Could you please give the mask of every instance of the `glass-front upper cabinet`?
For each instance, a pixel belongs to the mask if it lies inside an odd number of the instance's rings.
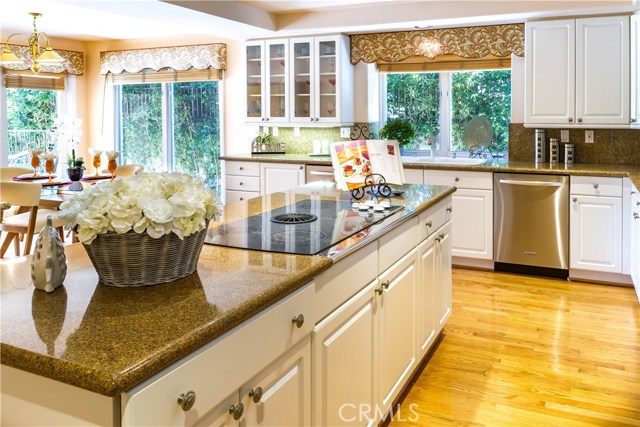
[[[353,67],[350,63],[348,37],[342,36],[328,36],[324,37],[296,38],[291,39],[290,47],[292,59],[291,74],[292,97],[291,102],[291,122],[310,123],[344,123],[353,122]]]
[[[278,123],[287,122],[289,118],[288,109],[289,76],[288,53],[289,46],[288,39],[283,40],[271,40],[245,43],[247,88],[246,107],[246,121],[260,123]]]

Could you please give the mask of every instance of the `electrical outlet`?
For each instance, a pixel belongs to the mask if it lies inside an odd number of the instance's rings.
[[[349,138],[350,136],[350,128],[348,127],[341,127],[340,132],[340,137],[343,138]]]
[[[568,143],[569,141],[569,131],[567,130],[561,130],[561,142],[564,143]]]
[[[272,130],[272,135],[275,137],[277,137],[279,133],[278,127],[273,127]]]
[[[294,127],[294,137],[300,137],[300,127]]]
[[[586,130],[585,133],[585,143],[594,143],[594,131],[592,130]]]

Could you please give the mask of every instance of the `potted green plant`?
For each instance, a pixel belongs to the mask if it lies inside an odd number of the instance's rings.
[[[82,157],[75,157],[75,149],[72,149],[71,154],[67,158],[67,166],[68,164],[67,172],[68,176],[71,181],[75,183],[79,181],[83,175],[83,171],[85,170],[84,161]]]
[[[398,141],[399,146],[406,147],[410,145],[415,135],[415,130],[411,122],[403,119],[393,119],[395,120],[388,121],[382,128],[379,133],[380,137],[384,139],[394,140]]]

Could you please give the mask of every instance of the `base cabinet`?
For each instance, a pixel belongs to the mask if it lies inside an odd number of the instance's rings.
[[[294,187],[300,186],[305,184],[305,166],[300,164],[261,163],[260,164],[261,194],[265,195],[288,190]]]
[[[634,188],[631,200],[630,212],[624,213],[630,217],[630,236],[629,240],[630,246],[629,250],[630,254],[630,272],[631,276],[639,302],[640,302],[640,194],[637,189]]]

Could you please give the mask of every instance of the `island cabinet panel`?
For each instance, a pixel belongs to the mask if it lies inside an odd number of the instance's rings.
[[[451,235],[452,223],[449,223],[437,232],[436,243],[436,268],[435,272],[436,294],[435,306],[438,332],[440,332],[451,315],[452,305],[452,268],[451,264],[452,242]]]
[[[235,395],[238,403],[242,403],[239,390],[252,378],[283,355],[310,334],[315,324],[314,305],[314,287],[312,283],[223,335],[211,343],[165,369],[122,395],[122,426],[150,425],[177,426],[198,424],[202,418],[219,419],[209,413]],[[178,398],[192,390],[196,397],[194,406],[185,412],[178,403]],[[300,315],[305,319],[299,327],[291,319]]]
[[[418,264],[417,249],[414,249],[380,276],[380,281],[378,305],[378,325],[379,355],[378,374],[379,388],[378,401],[379,407],[386,412],[411,376],[417,364],[415,299],[418,276]]]
[[[260,163],[260,170],[261,194],[264,195],[285,191],[305,184],[305,166],[301,164],[267,163]]]
[[[416,308],[417,322],[418,350],[420,357],[424,356],[434,342],[436,335],[436,323],[434,305],[436,297],[436,257],[436,235],[433,234],[419,245],[419,280],[417,286]]]
[[[639,302],[640,300],[640,194],[636,188],[633,188],[633,192],[631,200],[630,212],[624,214],[629,216],[630,224],[630,235],[629,239],[630,247],[630,272]]]
[[[418,245],[419,241],[419,229],[418,218],[414,218],[402,224],[379,239],[378,246],[378,268],[380,273],[387,269],[397,261],[400,257],[408,252]]]
[[[235,161],[225,161],[224,164],[225,175],[224,180],[224,203],[228,204],[246,200],[260,196],[260,172],[259,163]]]
[[[375,370],[377,355],[377,303],[375,290],[379,284],[377,278],[316,326],[314,338],[314,420],[316,426],[374,425],[376,421],[374,413],[361,414],[360,408],[375,409],[376,397],[375,393],[377,377]]]

